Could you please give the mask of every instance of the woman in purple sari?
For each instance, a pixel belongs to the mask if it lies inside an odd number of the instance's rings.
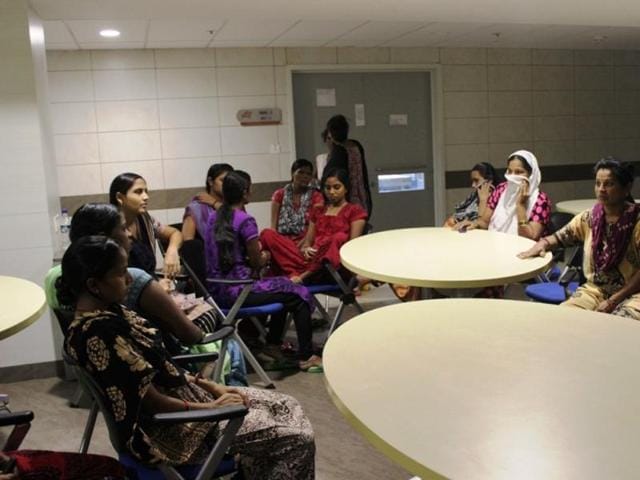
[[[260,250],[259,241],[259,233],[255,219],[243,210],[248,193],[248,184],[242,176],[235,172],[229,172],[223,182],[223,205],[209,216],[204,234],[205,250],[208,278],[235,279],[245,279],[252,278],[254,272],[264,267],[269,262],[269,253]],[[295,284],[285,277],[271,277],[257,280],[243,305],[248,306],[277,302],[284,304],[285,311],[272,316],[266,341],[271,351],[279,349],[284,331],[286,313],[291,313],[295,324],[298,341],[298,355],[300,368],[305,370],[321,365],[321,358],[313,354],[311,316],[313,305],[312,296],[305,286]],[[222,305],[231,306],[244,286],[233,286],[209,283],[209,291]]]
[[[221,207],[223,203],[222,192],[222,183],[227,173],[234,171],[234,169],[231,165],[224,163],[212,164],[207,173],[206,186],[205,184],[206,191],[199,194],[186,206],[183,218],[182,234],[184,241],[191,240],[197,237],[204,238],[204,232],[209,215],[214,211]]]
[[[567,247],[580,243],[584,246],[583,272],[587,281],[563,305],[604,312],[640,320],[640,206],[636,204],[630,194],[634,177],[633,168],[612,158],[604,158],[595,165],[595,191],[597,202],[593,208],[577,215],[562,229],[550,236],[544,237],[529,250],[520,254],[521,259],[542,254],[560,245]]]

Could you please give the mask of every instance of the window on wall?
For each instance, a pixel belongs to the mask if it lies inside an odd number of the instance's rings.
[[[378,189],[379,193],[403,192],[410,191],[420,191],[425,189],[425,183],[424,172],[409,172],[411,173],[392,174],[378,175]]]

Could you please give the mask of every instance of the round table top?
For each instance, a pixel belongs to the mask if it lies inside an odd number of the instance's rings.
[[[589,199],[583,199],[573,200],[558,202],[555,206],[557,211],[561,212],[570,213],[575,215],[584,211],[592,208],[595,204],[597,200],[594,198]]]
[[[446,299],[398,304],[369,311],[343,324],[330,338],[322,354],[326,383],[334,403],[354,427],[387,456],[424,480],[443,477],[466,479],[637,479],[640,465],[637,447],[640,436],[640,377],[636,369],[640,362],[640,323],[634,320],[572,308],[506,300]]]
[[[350,270],[366,277],[386,282],[421,287],[444,288],[474,288],[500,285],[532,278],[537,274],[546,270],[552,258],[551,254],[541,257],[522,260],[517,258],[517,254],[530,248],[535,242],[522,237],[483,230],[474,230],[462,233],[446,228],[413,228],[385,231],[362,236],[348,242],[340,250],[342,264]]]
[[[9,337],[30,325],[38,319],[42,314],[46,305],[45,295],[43,289],[39,286],[32,282],[24,279],[6,276],[0,276],[0,340]]]

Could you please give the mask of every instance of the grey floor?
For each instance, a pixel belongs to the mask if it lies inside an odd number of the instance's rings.
[[[368,444],[344,419],[334,406],[326,391],[323,374],[295,372],[287,376],[279,377],[272,375],[278,390],[296,397],[302,404],[314,427],[317,445],[316,470],[318,480],[341,480],[346,479],[369,480],[379,479],[392,480],[409,480],[412,475],[393,463]],[[10,394],[10,405],[13,410],[33,410],[36,418],[22,448],[75,451],[78,447],[88,410],[69,408],[68,401],[75,389],[75,383],[52,378],[0,384],[0,392]],[[397,302],[388,286],[384,285],[363,294],[358,300],[366,310]],[[100,418],[94,434],[90,452],[114,455],[105,426]],[[525,300],[522,286],[514,285],[507,290],[506,298]],[[320,331],[314,335],[317,342],[321,342],[327,333]],[[355,313],[350,307],[346,312],[347,319]],[[3,435],[8,434],[7,430],[0,429],[0,445]]]
[[[316,468],[318,480],[358,479],[365,480],[373,479],[408,480],[412,475],[397,466],[373,448],[346,422],[330,400],[325,387],[323,374],[297,373],[279,378],[273,375],[278,390],[292,395],[301,402],[314,427],[317,445]],[[55,378],[47,378],[0,385],[0,392],[10,394],[10,407],[14,410],[32,410],[35,414],[35,420],[22,448],[75,451],[78,447],[88,410],[69,408],[68,401],[75,389],[75,383]],[[360,299],[365,309],[373,308],[395,302],[394,298],[387,286],[382,286],[364,294]],[[110,445],[106,428],[99,417],[89,452],[115,455]],[[5,429],[0,429],[0,445],[2,436],[9,432]],[[317,332],[318,339],[323,338],[323,332]],[[349,317],[353,313],[348,309]]]

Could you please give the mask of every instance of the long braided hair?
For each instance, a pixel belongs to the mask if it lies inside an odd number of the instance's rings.
[[[219,260],[219,269],[225,274],[231,270],[234,262],[233,257],[234,235],[232,224],[233,214],[233,210],[232,206],[241,203],[245,194],[248,192],[248,183],[241,175],[234,171],[227,174],[224,179],[223,184],[223,204],[217,212],[217,216],[214,228],[214,239],[217,247]]]

